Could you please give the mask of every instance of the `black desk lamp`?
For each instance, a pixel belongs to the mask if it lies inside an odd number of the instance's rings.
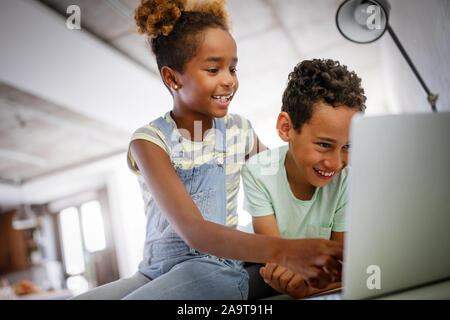
[[[436,102],[438,98],[438,94],[432,94],[420,75],[403,47],[388,22],[390,6],[387,0],[346,0],[340,6],[336,14],[336,20],[337,28],[344,37],[351,41],[358,43],[369,43],[378,40],[384,33],[387,30],[415,75],[426,92],[428,101],[430,104],[433,112],[437,112],[436,106]]]

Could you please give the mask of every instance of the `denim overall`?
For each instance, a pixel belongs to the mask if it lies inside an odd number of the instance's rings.
[[[147,213],[146,238],[144,248],[144,257],[139,266],[139,271],[153,280],[126,299],[135,299],[144,298],[151,299],[197,299],[246,299],[248,292],[248,275],[240,261],[225,259],[203,253],[190,248],[171,226],[158,206],[152,201]],[[184,155],[181,142],[183,139],[178,130],[173,130],[164,118],[159,118],[154,122],[165,136],[166,140],[171,146],[172,153],[170,159],[179,177],[182,181],[199,209],[204,219],[225,226],[227,213],[226,166],[226,127],[223,119],[214,118],[216,139],[213,159],[205,164],[189,169],[182,169],[177,160],[182,159]]]

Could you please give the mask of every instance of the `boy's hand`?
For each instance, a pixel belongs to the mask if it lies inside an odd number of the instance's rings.
[[[296,299],[300,299],[304,297],[308,294],[308,286],[301,276],[279,265],[272,263],[267,263],[265,267],[261,267],[259,271],[265,282],[280,293],[286,294]]]
[[[314,288],[322,289],[332,282],[340,281],[341,277],[342,264],[337,260],[342,260],[343,253],[342,244],[337,242],[323,239],[296,239],[296,245],[289,248],[290,253],[287,258],[282,264],[287,267],[287,268],[296,272]]]

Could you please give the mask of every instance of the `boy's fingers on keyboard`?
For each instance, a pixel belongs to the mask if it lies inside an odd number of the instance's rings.
[[[305,284],[305,282],[303,278],[298,274],[294,274],[293,278],[290,280],[287,286],[286,290],[290,291],[293,290],[297,289],[300,286],[304,286]]]
[[[273,271],[272,275],[272,279],[278,282],[280,282],[280,279],[285,272],[287,271],[287,269],[283,267],[278,265],[274,271]]]
[[[265,267],[264,274],[264,279],[270,281],[272,280],[274,271],[276,270],[277,266],[277,264],[271,263],[267,263]]]
[[[262,278],[265,278],[265,267],[261,267],[259,270],[259,274],[260,274]]]
[[[286,290],[288,285],[295,275],[295,273],[287,269],[285,269],[283,273],[279,276],[279,283],[280,287],[284,290]]]
[[[292,297],[296,299],[300,299],[305,297],[307,295],[308,291],[308,285],[306,281],[300,276],[297,273],[289,283],[286,289],[286,293]]]

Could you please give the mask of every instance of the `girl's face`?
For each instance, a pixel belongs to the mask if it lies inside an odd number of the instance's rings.
[[[219,28],[208,28],[203,33],[203,40],[196,55],[185,65],[185,72],[182,74],[178,74],[180,87],[174,96],[175,103],[184,110],[190,110],[201,114],[219,118],[223,117],[227,114],[229,105],[238,88],[238,81],[236,73],[237,60],[237,49],[235,41],[229,33]]]
[[[291,159],[297,175],[303,182],[313,187],[323,187],[330,183],[333,178],[347,166],[348,162],[348,156],[350,144],[349,137],[350,126],[352,117],[357,113],[356,109],[343,106],[335,108],[323,102],[320,102],[315,105],[311,119],[307,123],[303,123],[300,134],[292,128],[290,131],[289,151]]]

